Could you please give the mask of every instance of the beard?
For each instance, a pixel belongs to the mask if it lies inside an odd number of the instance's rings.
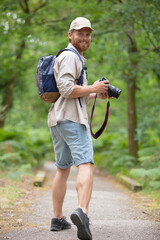
[[[90,44],[88,43],[90,42],[86,42],[82,41],[81,42],[77,42],[76,44],[76,48],[80,51],[84,52],[85,51],[88,49]]]

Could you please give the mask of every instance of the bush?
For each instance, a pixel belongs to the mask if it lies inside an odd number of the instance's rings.
[[[52,153],[53,155],[52,143],[49,131],[46,131],[46,129],[26,129],[22,131],[8,128],[9,129],[0,129],[0,168],[3,170],[12,167],[17,166],[26,165],[30,164],[32,167],[36,166],[40,166],[46,158],[47,157],[48,159]]]
[[[160,189],[160,157],[159,146],[156,145],[148,147],[144,147],[139,150],[138,155],[139,156],[138,161],[138,165],[135,165],[133,157],[128,153],[127,142],[127,134],[124,132],[119,132],[113,133],[114,132],[110,133],[104,134],[98,139],[93,141],[95,154],[94,155],[95,164],[100,168],[107,170],[109,174],[114,174],[119,173],[128,175],[128,176],[137,180],[143,185],[143,189],[158,190]]]
[[[122,172],[127,171],[127,169],[131,169],[134,165],[134,159],[133,157],[129,155],[127,148],[127,136],[128,135],[123,132],[114,133],[108,133],[103,135],[98,139],[93,141],[94,145],[94,150],[95,154],[94,157],[95,163],[98,167],[107,169],[107,170],[110,174],[114,174],[121,171]]]

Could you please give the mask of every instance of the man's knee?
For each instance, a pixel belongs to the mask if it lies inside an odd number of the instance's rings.
[[[77,180],[76,189],[77,187],[77,186],[82,185],[85,183],[92,181],[93,176],[93,172],[94,166],[92,163],[85,163],[87,164],[82,164],[78,166],[78,171]]]
[[[84,171],[89,171],[93,172],[94,166],[94,164],[90,162],[82,164],[81,163],[78,167],[78,171],[81,171],[82,169],[82,173]]]
[[[57,174],[59,175],[63,178],[68,178],[70,171],[70,167],[65,169],[57,168]]]

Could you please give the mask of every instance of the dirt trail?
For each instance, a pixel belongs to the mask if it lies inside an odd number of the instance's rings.
[[[94,175],[94,185],[92,197],[90,205],[89,216],[92,224],[90,228],[93,236],[93,240],[160,240],[160,222],[156,222],[152,217],[143,213],[136,205],[136,201],[130,197],[130,194],[113,182],[109,181],[107,177],[103,176]],[[52,217],[52,210],[51,191],[52,179],[55,173],[55,169],[54,164],[48,162],[44,165],[47,171],[47,180],[45,183],[43,188],[37,188],[36,187],[30,202],[21,214],[22,224],[20,228],[3,235],[1,235],[0,240],[6,239],[15,240],[77,240],[77,235],[76,228],[73,224],[71,229],[59,232],[50,232],[50,221]],[[70,215],[77,207],[77,198],[75,188],[75,181],[77,169],[73,167],[69,179],[67,192],[64,205],[64,214],[70,222]]]

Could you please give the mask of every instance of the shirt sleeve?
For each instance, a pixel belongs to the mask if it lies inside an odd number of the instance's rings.
[[[68,98],[72,91],[73,91],[75,83],[76,83],[76,79],[78,79],[80,75],[80,69],[83,67],[79,65],[82,64],[74,53],[67,52],[66,51],[64,55],[63,52],[57,59],[57,60],[55,63],[54,72],[56,80],[57,86],[61,95],[65,98]]]

